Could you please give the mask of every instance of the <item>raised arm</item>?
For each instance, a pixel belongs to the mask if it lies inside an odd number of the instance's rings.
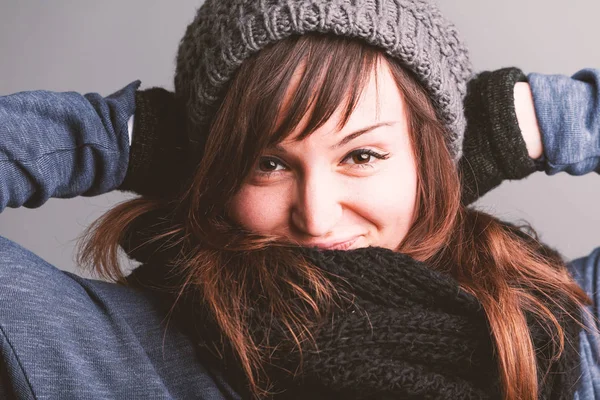
[[[560,75],[546,75],[533,73],[528,76],[538,121],[542,135],[544,154],[544,169],[549,176],[563,171],[573,175],[581,175],[591,172],[600,172],[600,95],[598,91],[598,85],[600,81],[600,69],[582,69],[571,77]]]
[[[600,96],[597,89],[600,79],[600,70],[584,69],[572,76],[539,74],[533,73],[526,76],[518,68],[508,68],[490,72],[483,72],[471,80],[465,102],[465,113],[468,122],[464,143],[464,155],[459,165],[463,178],[463,202],[469,204],[497,186],[504,180],[521,179],[536,171],[545,171],[549,176],[563,171],[573,175],[581,175],[591,172],[600,172]]]
[[[592,172],[600,173],[600,99],[597,86],[600,81],[600,69],[584,69],[571,76],[531,74],[529,78],[543,143],[546,173],[550,175],[563,172],[573,175],[581,175]],[[586,256],[575,259],[568,264],[569,270],[581,288],[589,295],[593,302],[588,308],[591,314],[583,314],[585,327],[579,333],[579,347],[581,376],[578,391],[580,399],[595,398],[600,391],[600,365],[598,354],[600,343],[600,325],[598,321],[600,313],[600,246]]]
[[[187,157],[183,110],[178,104],[173,93],[158,87],[138,91],[140,81],[135,81],[108,97],[93,93],[83,95],[73,92],[29,91],[0,97],[0,213],[7,207],[39,207],[51,197],[68,198],[79,196],[94,196],[116,190],[156,197],[169,197],[182,187],[193,170],[193,164]]]
[[[464,103],[467,125],[463,146],[463,156],[459,163],[463,189],[462,198],[464,204],[470,204],[506,180],[523,179],[532,173],[544,169],[541,160],[536,160],[537,153],[535,140],[539,141],[539,131],[536,132],[535,118],[528,89],[526,76],[519,68],[506,68],[498,70],[482,72],[469,81],[467,93]]]
[[[7,207],[19,207],[38,208],[51,197],[65,198],[100,195],[116,188],[124,180],[129,160],[128,120],[135,112],[135,93],[141,82],[135,81],[107,98],[95,93],[83,95],[73,92],[29,91],[0,97],[0,213]]]

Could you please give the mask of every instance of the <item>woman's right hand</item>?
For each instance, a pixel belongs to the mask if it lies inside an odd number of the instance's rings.
[[[193,172],[195,166],[188,155],[187,136],[185,130],[185,115],[183,107],[176,99],[174,93],[158,87],[138,91],[135,95],[136,106],[133,123],[133,133],[129,156],[129,161],[126,175],[122,183],[116,189],[122,191],[128,191],[150,197],[170,197],[179,191]]]

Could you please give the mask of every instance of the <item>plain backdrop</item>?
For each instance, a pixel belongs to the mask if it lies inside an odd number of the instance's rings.
[[[193,18],[202,0],[106,0],[102,1],[80,0],[0,0],[0,95],[35,89],[59,91],[98,92],[106,96],[136,79],[142,80],[142,88],[157,86],[172,89],[177,47],[187,25]],[[600,4],[597,0],[572,0],[568,2],[552,0],[438,0],[442,11],[455,23],[469,47],[476,70],[495,69],[506,66],[519,66],[523,71],[570,75],[585,67],[600,67],[600,52],[595,38]],[[600,178],[595,174],[579,177],[562,174],[547,176],[542,172],[518,182],[507,182],[480,200],[478,206],[504,219],[529,221],[537,230],[543,241],[559,249],[570,259],[585,255],[600,244],[597,231],[600,221],[597,205],[600,200]],[[101,196],[51,200],[38,209],[6,209],[0,216],[0,234],[19,243],[61,269],[78,272],[74,259],[75,241],[85,227],[117,203],[132,197],[119,192],[112,192]]]

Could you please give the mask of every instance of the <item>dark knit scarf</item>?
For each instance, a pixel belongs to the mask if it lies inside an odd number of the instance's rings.
[[[321,251],[314,249],[299,249],[308,260],[332,275],[332,281],[350,291],[352,299],[319,324],[314,331],[315,347],[309,346],[303,355],[303,365],[296,375],[300,362],[298,353],[274,320],[270,330],[259,324],[250,328],[257,336],[269,334],[272,342],[282,341],[266,369],[280,398],[317,399],[500,399],[498,369],[488,324],[483,310],[477,299],[460,289],[455,280],[405,255],[380,248],[371,247],[348,251]],[[530,327],[542,373],[550,366],[550,372],[544,381],[540,380],[539,399],[572,400],[579,372],[578,339],[579,327],[557,310],[556,315],[564,328],[568,344],[559,362],[549,363],[550,338],[545,330],[530,317]],[[201,350],[211,348],[220,336],[201,304],[193,304],[199,296],[186,296],[178,308],[182,323],[196,337]],[[160,262],[149,262],[138,268],[127,278],[131,284],[157,288],[173,279]],[[232,355],[225,352],[222,360],[216,359],[232,386],[244,394],[245,382]],[[266,312],[257,305],[256,315]],[[212,353],[206,351],[203,356],[210,358]],[[169,295],[161,293],[170,302]]]

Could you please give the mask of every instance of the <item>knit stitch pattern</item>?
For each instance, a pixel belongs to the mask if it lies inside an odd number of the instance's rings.
[[[265,370],[273,384],[274,399],[447,399],[501,399],[495,347],[483,307],[477,299],[463,290],[453,278],[405,255],[381,248],[370,247],[346,251],[332,250],[298,249],[305,258],[330,276],[334,285],[347,293],[340,307],[321,321],[312,333],[316,345],[306,348],[301,359],[293,341],[278,320],[265,318],[269,313],[268,305],[261,301],[264,295],[256,284],[255,301],[248,309],[250,331],[257,343],[269,343],[274,346]],[[180,301],[174,319],[190,327],[185,329],[196,338],[204,360],[211,360],[210,354],[202,349],[217,347],[222,358],[215,360],[216,367],[223,370],[228,382],[242,394],[246,389],[236,356],[221,347],[220,332],[201,303],[202,296],[190,290]],[[560,310],[547,303],[565,330],[567,345],[558,362],[553,362],[546,380],[539,376],[539,400],[572,400],[578,376],[578,326]],[[161,262],[143,264],[127,278],[129,284],[149,287],[177,287],[177,277]],[[533,318],[529,318],[529,326],[541,372],[550,366],[551,338],[548,331]],[[566,310],[576,316],[577,310]]]
[[[193,149],[203,146],[207,129],[223,98],[230,81],[243,61],[267,46],[290,36],[312,32],[327,33],[361,39],[367,43],[380,48],[414,73],[431,97],[439,117],[448,128],[447,145],[456,162],[461,158],[465,124],[462,102],[472,70],[467,50],[453,25],[442,16],[435,5],[426,0],[207,0],[199,9],[194,21],[189,25],[179,47],[175,80],[176,95],[186,104],[188,116],[188,134]]]

